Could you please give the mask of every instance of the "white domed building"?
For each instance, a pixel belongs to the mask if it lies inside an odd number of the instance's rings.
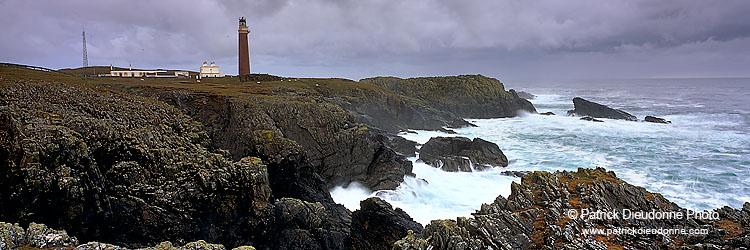
[[[203,62],[203,64],[200,68],[199,72],[199,76],[200,78],[209,77],[224,77],[225,75],[221,73],[220,73],[219,69],[219,65],[218,67],[215,62],[211,62],[210,65],[206,62]]]

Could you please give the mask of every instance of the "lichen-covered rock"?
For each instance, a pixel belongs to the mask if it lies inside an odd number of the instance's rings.
[[[73,249],[75,250],[127,250],[129,249],[119,246],[105,243],[95,242],[90,242],[85,244],[79,245],[78,246]]]
[[[301,93],[286,89],[272,95],[242,95],[230,96],[167,88],[144,87],[123,89],[130,93],[157,98],[173,105],[205,125],[210,137],[212,148],[227,149],[235,159],[244,155],[253,155],[266,158],[253,141],[259,130],[267,135],[274,133],[297,144],[303,153],[300,160],[314,167],[329,189],[341,185],[345,185],[356,181],[373,190],[386,189],[395,189],[406,175],[413,175],[411,162],[402,157],[394,157],[386,142],[378,139],[378,134],[359,123],[349,112],[313,93]]]
[[[469,218],[460,217],[455,220],[435,220],[426,226],[422,237],[416,238],[407,236],[396,244],[394,249],[702,249],[710,245],[712,249],[746,249],[750,240],[750,223],[749,203],[745,203],[742,210],[726,207],[715,210],[719,216],[719,220],[695,219],[641,219],[625,218],[593,219],[579,217],[583,208],[592,211],[620,211],[647,212],[651,211],[670,212],[681,212],[685,215],[686,211],[658,194],[648,192],[643,188],[630,185],[617,178],[614,173],[598,169],[580,169],[575,172],[534,172],[523,176],[520,183],[511,184],[511,193],[507,199],[500,195],[493,203],[483,205]],[[622,228],[704,229],[708,234],[612,234],[584,233],[588,230],[624,229]],[[422,244],[405,244],[410,242],[427,242]]]
[[[74,237],[69,236],[64,230],[56,230],[48,228],[46,225],[34,223],[31,223],[26,231],[22,245],[30,247],[42,249],[67,248],[71,248],[78,245],[78,240]]]
[[[17,224],[13,224],[2,222],[0,222],[0,249],[12,249],[17,248],[21,246],[25,235],[24,229]]]
[[[447,171],[455,172],[459,171],[470,172],[476,170],[482,170],[494,166],[499,166],[504,167],[508,165],[508,159],[499,148],[496,144],[479,138],[473,140],[463,137],[433,137],[420,148],[419,160],[420,160],[434,167]]]
[[[423,229],[421,225],[413,220],[409,215],[399,208],[393,209],[389,203],[377,197],[372,197],[360,202],[360,209],[352,213],[351,232],[352,249],[390,249],[393,243],[398,240],[407,236],[409,232],[418,236],[421,235]]]
[[[55,228],[61,228],[85,241],[97,240],[131,248],[149,246],[168,239],[178,245],[197,240],[222,243],[228,246],[253,245],[262,249],[278,249],[274,228],[283,227],[276,224],[269,171],[261,158],[241,157],[232,162],[223,151],[209,151],[210,141],[202,126],[174,107],[153,99],[55,82],[5,81],[0,82],[0,100],[11,100],[0,104],[0,174],[0,219],[19,223],[42,222]],[[324,242],[345,242],[348,236],[348,211],[330,201],[324,215],[315,215],[321,220],[330,220],[325,228],[298,228],[314,232],[314,240]],[[317,180],[314,192],[330,198],[323,180]],[[285,151],[271,152],[266,160],[274,163],[274,154],[286,157]],[[283,171],[297,171],[299,167]]]
[[[568,111],[568,115],[591,116],[589,117],[600,118],[618,119],[632,121],[637,121],[636,117],[624,111],[618,109],[614,109],[601,104],[589,101],[579,97],[575,97],[573,100],[574,106],[574,110]]]

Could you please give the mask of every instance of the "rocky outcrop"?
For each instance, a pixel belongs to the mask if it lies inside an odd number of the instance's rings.
[[[259,133],[243,140],[248,143],[248,151],[262,154],[265,159],[247,156],[233,161],[227,151],[208,151],[211,143],[203,126],[170,105],[151,99],[61,83],[28,81],[1,81],[0,89],[0,175],[0,219],[20,223],[41,222],[56,228],[61,228],[85,241],[96,240],[129,247],[150,246],[167,239],[180,245],[196,240],[219,242],[228,246],[253,245],[261,249],[279,249],[291,244],[306,245],[310,249],[346,249],[349,232],[349,211],[332,203],[323,179],[315,175],[315,169],[296,162],[301,153],[298,146],[271,133]]]
[[[408,235],[410,231],[418,236],[422,233],[423,227],[402,210],[399,207],[394,210],[390,204],[377,197],[372,197],[360,202],[360,209],[352,213],[352,225],[351,229],[352,249],[361,249],[365,250],[374,249],[390,249],[393,243]]]
[[[461,75],[459,76],[435,77],[424,77],[403,79],[392,77],[381,77],[362,79],[360,82],[379,86],[405,96],[412,97],[435,109],[450,112],[459,117],[478,118],[493,118],[517,116],[521,111],[536,113],[535,109],[530,102],[522,98],[513,90],[506,91],[502,83],[496,79],[478,75]]]
[[[470,172],[474,170],[482,170],[489,167],[496,166],[504,167],[508,165],[508,159],[499,148],[496,144],[479,138],[473,140],[463,137],[433,137],[426,143],[421,148],[419,152],[419,160],[424,162],[434,167],[439,168],[445,171],[455,172],[459,171]]]
[[[211,148],[228,150],[232,157],[236,158],[246,155],[258,155],[251,140],[254,136],[254,131],[271,131],[296,143],[304,153],[303,161],[314,167],[329,188],[357,181],[372,190],[396,188],[406,175],[413,175],[411,162],[393,152],[384,137],[357,122],[352,115],[338,106],[329,103],[318,96],[307,93],[299,93],[289,90],[271,95],[230,95],[203,93],[199,91],[149,87],[129,88],[117,90],[158,99],[174,106],[205,125],[211,142]]]
[[[645,116],[644,121],[647,122],[657,123],[668,124],[672,122],[667,120],[666,120],[663,118],[656,117],[652,116]]]
[[[575,172],[536,172],[523,176],[520,183],[511,183],[511,193],[507,199],[500,195],[493,203],[483,205],[469,218],[460,217],[455,220],[435,220],[425,227],[422,237],[408,235],[394,244],[394,249],[746,249],[750,241],[750,203],[745,203],[742,210],[726,207],[715,210],[719,219],[687,218],[687,211],[657,194],[648,192],[643,188],[630,185],[617,178],[614,173],[598,169],[580,169]],[[644,219],[626,218],[622,215],[625,210],[633,212],[647,213],[652,211],[682,213],[684,219]],[[658,234],[638,233],[606,234],[607,230],[625,230],[630,229],[669,229],[702,230],[691,234]],[[619,212],[622,217],[596,218],[584,215],[583,211]]]
[[[91,242],[79,245],[78,241],[75,237],[69,236],[65,230],[56,230],[49,228],[43,224],[31,223],[26,230],[17,224],[11,224],[0,221],[0,249],[61,249],[84,250],[100,250],[104,249],[111,250],[128,250],[128,248],[115,245],[97,242]],[[162,242],[152,247],[144,248],[143,250],[159,249],[160,250],[226,250],[225,246],[218,244],[212,244],[202,241],[191,242],[179,247],[175,247],[171,242]],[[231,250],[255,250],[255,248],[248,246],[241,246]]]
[[[516,92],[520,98],[525,98],[523,99],[531,100],[535,98],[536,98],[536,96],[530,93],[523,91]]]
[[[588,116],[584,116],[586,117],[581,117],[580,120],[590,121],[595,122],[602,122],[604,121]]]
[[[584,99],[576,96],[573,100],[574,106],[574,110],[568,111],[568,115],[573,115],[588,116],[598,118],[618,119],[632,121],[637,121],[636,117],[628,113],[621,110],[615,109],[593,102]]]

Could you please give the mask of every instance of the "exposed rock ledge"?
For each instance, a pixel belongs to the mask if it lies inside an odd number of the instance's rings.
[[[84,250],[100,250],[104,249],[111,250],[127,250],[128,248],[111,244],[96,242],[91,242],[84,244],[80,244],[76,237],[69,236],[65,230],[58,230],[52,229],[43,224],[31,223],[26,230],[17,224],[13,224],[0,222],[0,249],[61,249]],[[179,247],[174,246],[172,242],[166,241],[144,250],[156,249],[161,250],[223,250],[227,249],[223,245],[217,244],[211,244],[204,241],[191,242]],[[256,250],[251,246],[242,246],[231,249],[234,250]]]
[[[434,137],[424,144],[420,150],[419,159],[427,164],[445,171],[455,172],[459,171],[470,172],[474,170],[482,170],[494,166],[500,166],[504,167],[508,165],[508,159],[496,144],[479,138],[472,140],[465,137]]]
[[[636,117],[624,111],[616,109],[611,108],[604,105],[589,101],[579,97],[575,97],[573,100],[574,106],[574,110],[567,111],[568,115],[573,115],[588,116],[596,118],[601,118],[618,119],[632,121],[637,121]]]
[[[643,220],[630,219],[584,220],[568,211],[575,211],[579,216],[583,208],[593,211],[622,211],[626,209],[633,211],[675,211],[686,215],[686,210],[667,200],[657,193],[651,193],[642,188],[628,184],[617,178],[614,173],[598,169],[580,169],[576,172],[534,172],[522,177],[520,184],[512,183],[509,197],[498,196],[493,203],[483,205],[470,218],[460,217],[455,220],[434,220],[426,226],[421,237],[413,233],[396,242],[393,249],[746,249],[750,244],[750,203],[746,202],[741,210],[725,207],[714,210],[718,215],[718,220],[697,219]],[[600,229],[703,229],[707,234],[672,234],[668,235],[652,234],[585,234],[583,230]]]

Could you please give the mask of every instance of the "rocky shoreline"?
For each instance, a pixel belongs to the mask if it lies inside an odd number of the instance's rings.
[[[600,239],[593,236],[577,240],[570,238],[588,225],[565,219],[560,209],[628,207],[680,210],[673,204],[640,188],[628,185],[604,170],[580,170],[576,173],[508,172],[508,176],[523,176],[520,184],[513,184],[511,198],[498,197],[495,203],[482,206],[472,218],[437,221],[424,226],[414,222],[408,214],[375,197],[361,202],[361,209],[353,212],[334,202],[329,192],[332,187],[358,181],[371,190],[394,189],[408,176],[413,176],[411,163],[406,157],[415,156],[417,144],[394,135],[409,129],[435,130],[473,125],[458,117],[486,118],[515,116],[523,112],[536,113],[533,105],[495,79],[479,76],[409,78],[373,78],[364,80],[268,78],[274,81],[249,85],[230,82],[185,83],[162,80],[137,81],[83,78],[51,72],[1,66],[0,71],[0,217],[0,248],[49,249],[60,247],[67,249],[235,249],[391,249],[474,249],[491,247],[495,249],[579,247]],[[449,161],[450,171],[508,165],[508,160],[497,145],[480,139],[437,139],[422,146],[420,158],[444,168]],[[747,242],[748,204],[741,210],[721,208],[722,222],[687,222],[711,228],[713,234],[701,239],[675,238],[665,244],[657,238],[606,238],[605,246],[677,248],[706,242],[722,248],[742,246]],[[624,222],[607,222],[602,226],[621,227]]]

